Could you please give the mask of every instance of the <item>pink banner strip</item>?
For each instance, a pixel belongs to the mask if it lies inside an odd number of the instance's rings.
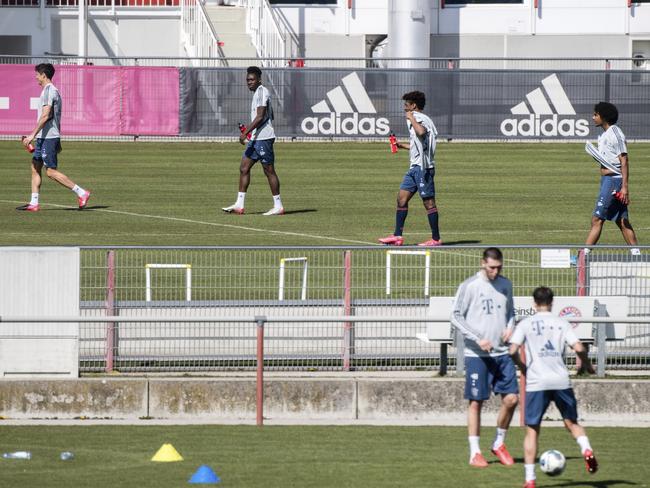
[[[112,67],[57,65],[53,83],[60,90],[62,100],[62,135],[99,135],[103,136],[132,135],[179,135],[179,74],[177,68],[125,67]],[[19,135],[29,133],[36,123],[38,100],[41,89],[36,81],[34,67],[30,65],[0,65],[0,76],[3,82],[0,86],[0,135]]]

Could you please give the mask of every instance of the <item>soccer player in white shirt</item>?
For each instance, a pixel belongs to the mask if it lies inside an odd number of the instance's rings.
[[[509,358],[506,343],[511,336],[514,325],[514,308],[511,281],[500,275],[503,264],[503,257],[500,249],[492,247],[484,250],[481,262],[481,269],[477,274],[463,282],[459,287],[452,306],[451,324],[464,335],[465,372],[465,397],[468,401],[468,438],[470,449],[470,466],[483,468],[488,466],[488,462],[482,454],[479,446],[482,403],[489,398],[492,392],[502,395],[501,405],[497,420],[496,434],[491,451],[503,465],[515,464],[505,445],[505,437],[518,401],[518,389],[515,364]]]
[[[40,189],[42,182],[42,168],[45,167],[46,176],[74,192],[77,196],[79,210],[86,208],[90,196],[90,192],[80,187],[58,169],[58,155],[61,151],[61,136],[60,129],[62,109],[62,99],[58,90],[52,82],[55,72],[54,66],[49,63],[42,63],[35,66],[36,80],[42,88],[38,106],[37,123],[31,133],[22,139],[22,143],[28,149],[30,142],[35,141],[35,146],[32,157],[31,184],[31,198],[30,203],[17,207],[17,210],[36,212],[40,210]]]
[[[598,465],[584,428],[578,424],[577,404],[564,360],[565,345],[569,345],[581,360],[582,370],[591,373],[595,373],[585,349],[575,334],[572,327],[566,320],[552,315],[553,291],[545,287],[538,287],[533,292],[536,314],[527,318],[518,324],[510,340],[510,355],[526,377],[525,421],[526,429],[524,444],[525,478],[524,488],[535,488],[535,466],[538,440],[542,418],[552,400],[560,412],[566,427],[579,444],[588,473],[596,473]],[[518,351],[525,346],[525,365]]]
[[[597,127],[601,127],[604,131],[598,138],[598,150],[588,142],[585,147],[587,153],[599,163],[601,176],[600,191],[592,217],[591,228],[585,243],[587,245],[593,245],[597,243],[600,237],[605,220],[614,220],[621,231],[624,239],[628,245],[637,245],[637,238],[629,220],[628,212],[629,196],[628,184],[629,180],[629,162],[625,136],[621,130],[616,124],[618,120],[618,111],[615,105],[607,102],[600,102],[594,106],[593,122]],[[638,249],[634,249],[633,253],[638,253]]]
[[[396,221],[395,230],[392,235],[378,239],[381,244],[400,246],[404,244],[403,233],[404,224],[408,213],[408,202],[418,192],[426,209],[431,232],[432,238],[418,245],[430,247],[443,245],[440,237],[437,205],[436,207],[434,178],[435,172],[435,154],[437,130],[431,119],[422,112],[426,102],[424,93],[416,91],[403,94],[404,106],[410,138],[409,144],[397,143],[398,147],[409,150],[410,162],[410,168],[404,176],[397,198]]]
[[[246,83],[250,91],[254,92],[251,107],[251,122],[244,132],[240,134],[239,142],[246,146],[240,165],[239,192],[235,204],[222,209],[226,213],[244,214],[244,208],[246,192],[250,182],[250,170],[257,161],[261,163],[269,184],[273,198],[273,207],[262,215],[268,216],[285,214],[280,195],[280,183],[274,167],[275,158],[273,146],[275,139],[275,135],[272,123],[273,119],[273,112],[270,94],[267,88],[262,85],[262,70],[256,66],[247,67]],[[247,144],[249,134],[250,138]]]

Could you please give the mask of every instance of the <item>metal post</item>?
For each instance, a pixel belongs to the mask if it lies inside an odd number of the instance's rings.
[[[105,308],[107,316],[115,316],[115,251],[110,249],[107,253],[106,297],[106,303]],[[106,339],[105,362],[105,371],[108,373],[112,372],[114,367],[114,353],[116,341],[115,330],[116,332],[115,322],[107,322],[106,327]]]
[[[597,348],[597,365],[596,372],[598,377],[605,377],[606,361],[606,330],[609,323],[596,323],[596,336],[595,340]],[[594,300],[594,317],[606,317],[608,316],[605,305],[598,302],[598,300]]]
[[[83,66],[86,62],[87,52],[87,17],[88,13],[87,0],[78,0],[78,55],[79,57],[78,64]]]
[[[353,314],[351,294],[351,251],[348,250],[344,252],[344,316],[350,316]],[[344,323],[343,362],[344,371],[351,371],[351,359],[354,353],[354,324],[348,321]]]
[[[256,387],[256,422],[257,426],[263,426],[264,388],[264,380],[263,376],[264,370],[264,325],[267,319],[265,316],[256,316],[255,320],[257,327],[257,364]]]
[[[448,359],[448,343],[440,343],[440,362],[439,375],[444,377],[447,373]]]

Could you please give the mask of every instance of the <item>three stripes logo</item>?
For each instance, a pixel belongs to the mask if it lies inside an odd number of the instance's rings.
[[[327,92],[326,98],[311,107],[312,113],[323,115],[303,118],[301,128],[304,133],[310,135],[388,135],[390,131],[388,118],[379,117],[360,117],[360,114],[377,114],[376,109],[356,72],[354,72],[342,78],[343,87],[339,86]]]
[[[576,112],[558,78],[555,73],[541,80],[542,88],[538,88],[526,94],[526,100],[509,109],[513,115],[522,117],[508,118],[502,121],[500,128],[502,135],[509,136],[582,137],[589,136],[589,120],[575,118]],[[567,116],[562,119],[558,116]]]

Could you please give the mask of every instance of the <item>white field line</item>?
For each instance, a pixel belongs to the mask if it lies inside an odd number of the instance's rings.
[[[231,224],[226,224],[165,216],[143,214],[132,212],[103,209],[94,209],[93,212],[100,212],[123,215],[142,218],[154,219],[210,226],[230,228],[249,231],[309,238],[335,241],[339,242],[360,244],[363,245],[377,245],[376,243],[331,237],[292,232],[256,228]],[[62,208],[74,208],[68,205],[48,204],[41,204],[41,206],[47,205],[48,206]],[[0,200],[0,202],[9,203],[24,203],[22,202],[4,200]]]

